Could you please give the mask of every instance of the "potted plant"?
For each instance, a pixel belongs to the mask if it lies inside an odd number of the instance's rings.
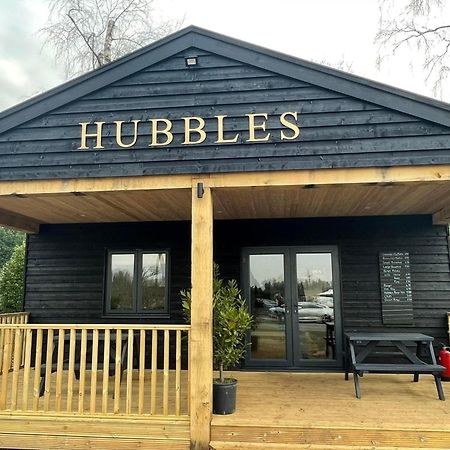
[[[235,280],[230,280],[226,282],[220,276],[217,264],[214,264],[213,295],[213,360],[214,368],[219,371],[219,378],[213,379],[213,414],[232,414],[235,410],[236,400],[237,380],[233,378],[226,378],[223,370],[236,366],[244,356],[247,346],[245,337],[252,324],[252,318],[248,311],[246,301],[242,296]],[[186,318],[190,320],[191,291],[180,291],[182,303]]]

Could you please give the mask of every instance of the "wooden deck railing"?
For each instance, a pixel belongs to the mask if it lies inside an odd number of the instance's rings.
[[[29,313],[25,312],[20,312],[16,313],[8,313],[0,314],[0,325],[5,324],[24,324],[28,323],[29,317]],[[9,359],[4,363],[4,358],[0,356],[0,374],[3,370],[3,367],[6,367],[8,371],[12,368],[13,360],[13,355],[11,354]],[[2,349],[4,345],[4,333],[3,329],[0,329],[0,349]],[[20,355],[19,366],[22,366],[22,359],[24,355],[24,351],[22,351]],[[23,333],[21,333],[21,338],[23,337]]]
[[[31,313],[25,312],[18,312],[16,313],[6,313],[0,314],[0,324],[21,324],[28,323],[29,315]]]
[[[0,383],[0,411],[34,413],[38,414],[57,413],[87,415],[117,415],[188,416],[188,370],[189,326],[175,325],[79,325],[59,324],[55,325],[13,324],[0,324],[0,333],[3,337],[2,352],[3,367],[8,367],[9,361],[13,360],[11,369],[2,371]]]

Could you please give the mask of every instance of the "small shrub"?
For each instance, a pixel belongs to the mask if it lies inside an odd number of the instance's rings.
[[[244,357],[247,346],[246,339],[246,333],[250,329],[252,322],[252,317],[249,313],[245,299],[241,295],[236,280],[230,280],[227,282],[220,278],[219,271],[216,263],[214,269],[213,292],[213,361],[215,369],[219,370],[220,383],[224,383],[225,380],[223,371],[234,366]],[[191,291],[181,291],[181,295],[183,308],[187,321],[190,322],[191,298]]]

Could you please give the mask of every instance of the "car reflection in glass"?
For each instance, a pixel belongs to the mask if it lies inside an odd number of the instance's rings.
[[[307,322],[322,323],[328,321],[332,321],[334,318],[334,314],[333,309],[326,305],[313,302],[298,302],[298,318],[299,322]],[[284,321],[285,310],[285,306],[275,306],[269,308],[268,312],[268,316],[279,321]]]
[[[298,302],[298,314],[299,322],[314,322],[321,323],[326,321],[333,320],[334,316],[333,309],[323,304],[316,303],[310,302]]]

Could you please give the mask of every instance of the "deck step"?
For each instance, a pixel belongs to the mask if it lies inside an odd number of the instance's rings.
[[[258,449],[300,449],[304,448],[319,449],[394,449],[413,449],[421,448],[450,449],[450,428],[445,428],[432,430],[428,429],[340,427],[305,427],[288,425],[282,426],[223,425],[212,425],[212,447],[216,450],[253,448]]]
[[[135,448],[153,450],[190,450],[190,439],[189,420],[175,419],[138,418],[108,417],[78,417],[58,415],[51,416],[37,415],[12,415],[0,414],[0,448],[17,449],[67,449],[74,450],[91,448],[100,449],[129,450]]]
[[[63,449],[78,450],[92,449],[101,450],[128,450],[137,448],[148,450],[190,450],[190,445],[189,441],[184,442],[178,441],[172,441],[165,439],[143,439],[139,437],[129,439],[125,438],[116,438],[113,436],[104,437],[98,436],[71,436],[66,438],[59,435],[36,436],[25,434],[18,435],[0,435],[0,448],[23,450],[59,450]]]
[[[251,450],[300,450],[304,449],[315,450],[412,450],[412,447],[376,447],[372,445],[370,446],[355,446],[325,445],[303,444],[266,444],[243,442],[228,442],[212,441],[210,445],[211,450],[242,450],[246,449]]]

